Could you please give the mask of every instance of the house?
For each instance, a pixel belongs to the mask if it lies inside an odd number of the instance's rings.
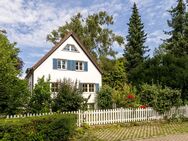
[[[77,36],[73,33],[69,33],[56,45],[45,55],[32,67],[27,69],[26,72],[26,79],[28,80],[29,84],[29,89],[30,87],[31,91],[37,82],[37,80],[43,76],[47,79],[50,75],[51,89],[52,93],[57,91],[57,86],[58,88],[57,82],[64,79],[70,79],[73,81],[78,81],[83,91],[83,97],[88,99],[89,95],[91,95],[88,101],[89,106],[94,107],[96,102],[96,92],[98,91],[102,84],[102,74],[101,70],[96,61],[80,41]]]

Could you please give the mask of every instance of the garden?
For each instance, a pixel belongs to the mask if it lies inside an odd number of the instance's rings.
[[[82,89],[77,82],[65,79],[58,81],[58,90],[52,97],[52,92],[50,78],[40,77],[32,90],[28,88],[28,81],[25,79],[20,79],[23,69],[24,62],[19,56],[20,51],[15,42],[11,43],[8,38],[5,32],[0,31],[0,131],[0,140],[4,141],[11,140],[22,141],[26,140],[31,141],[59,141],[78,140],[82,141],[93,140],[130,140],[170,134],[188,133],[187,109],[188,99],[188,15],[185,8],[185,4],[182,0],[178,0],[176,7],[172,7],[169,11],[171,17],[168,21],[168,26],[171,31],[165,31],[165,34],[170,36],[164,39],[159,47],[153,52],[153,56],[149,56],[149,47],[145,45],[147,37],[136,3],[133,4],[131,16],[128,23],[128,34],[124,37],[114,32],[110,27],[114,25],[113,16],[104,11],[100,11],[92,14],[85,17],[79,13],[71,18],[69,22],[61,26],[47,35],[47,40],[55,44],[70,31],[75,32],[99,65],[102,71],[102,83],[103,85],[97,93],[96,101],[97,105],[97,109],[88,109],[88,98],[82,98]],[[115,44],[122,48],[123,46],[123,55],[119,57],[113,46]]]

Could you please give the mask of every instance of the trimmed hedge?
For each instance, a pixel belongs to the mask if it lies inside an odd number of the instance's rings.
[[[16,119],[4,119],[0,120],[0,140],[3,141],[53,141],[67,141],[74,135],[76,127],[76,115],[68,114],[64,115],[58,114],[54,115],[38,117],[32,117]]]

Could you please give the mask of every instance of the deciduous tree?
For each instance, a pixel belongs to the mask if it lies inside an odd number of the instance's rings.
[[[19,53],[19,49],[15,47],[16,45],[16,43],[10,43],[10,42],[4,33],[0,33],[0,80],[0,113],[14,114],[20,112],[20,110],[23,110],[24,106],[26,106],[28,101],[27,99],[29,93],[27,87],[27,83],[23,80],[21,80],[17,77],[21,72],[22,64],[20,59],[18,55]]]
[[[89,51],[98,59],[102,56],[111,56],[115,57],[116,52],[112,49],[113,43],[117,42],[119,45],[123,44],[123,37],[120,36],[114,33],[110,28],[111,25],[113,25],[113,17],[109,15],[105,12],[101,11],[101,12],[90,15],[89,16],[85,18],[79,13],[71,18],[70,22],[65,22],[67,23],[61,26],[56,30],[54,30],[47,36],[47,40],[55,44],[56,44],[69,32],[75,32],[76,34],[83,43],[88,50]]]

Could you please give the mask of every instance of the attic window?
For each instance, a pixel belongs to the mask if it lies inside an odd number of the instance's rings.
[[[78,52],[78,51],[75,46],[76,45],[71,44],[67,44],[63,49],[63,51],[77,52]]]

